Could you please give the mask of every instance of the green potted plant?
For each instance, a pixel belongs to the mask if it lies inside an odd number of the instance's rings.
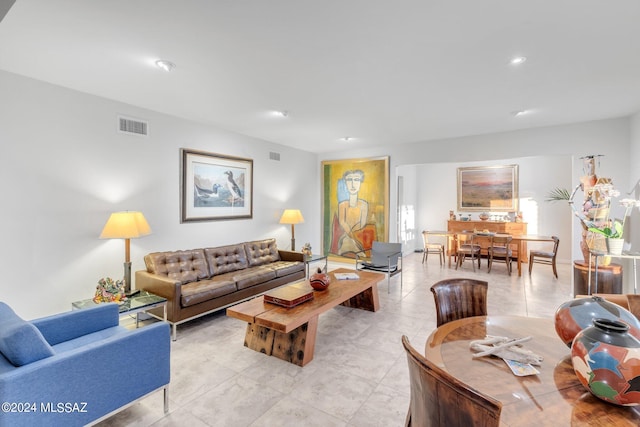
[[[623,235],[625,222],[634,207],[640,206],[640,201],[632,199],[620,199],[620,204],[625,207],[625,211],[622,221],[615,219],[613,221],[608,218],[606,219],[604,227],[599,227],[594,225],[588,228],[589,231],[602,235],[606,238],[607,249],[610,254],[621,254],[624,241]]]

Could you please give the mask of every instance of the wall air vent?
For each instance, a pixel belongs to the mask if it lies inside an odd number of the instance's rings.
[[[271,160],[280,161],[280,153],[274,152],[270,152],[269,155],[269,159]]]
[[[130,118],[128,117],[118,116],[118,131],[122,133],[133,135],[144,136],[148,136],[148,122],[137,119]]]

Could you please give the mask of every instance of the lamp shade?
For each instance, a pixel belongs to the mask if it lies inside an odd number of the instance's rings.
[[[144,216],[141,212],[133,211],[124,211],[122,212],[116,212],[111,214],[100,235],[100,239],[122,238],[126,239],[142,237],[151,234],[151,229]]]
[[[283,213],[280,219],[279,223],[284,224],[295,224],[304,223],[304,219],[302,215],[300,210],[296,209],[286,209]]]

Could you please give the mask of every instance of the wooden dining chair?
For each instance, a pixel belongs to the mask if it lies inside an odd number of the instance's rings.
[[[431,291],[434,297],[436,309],[437,323],[437,327],[451,321],[467,317],[487,315],[487,298],[488,282],[474,279],[458,278],[452,278],[440,281],[431,286]]]
[[[474,241],[475,237],[474,233],[468,232],[470,233],[460,233],[456,235],[456,271],[462,264],[468,255],[472,263],[474,273],[475,271],[475,262],[477,259],[478,267],[480,269],[480,262],[481,258],[480,254],[481,250],[481,246]]]
[[[444,244],[438,243],[429,243],[429,232],[425,230],[422,232],[423,240],[423,256],[422,263],[424,264],[428,259],[428,255],[431,253],[437,253],[439,256],[440,265],[442,266],[444,262],[445,254],[445,248]]]
[[[551,252],[546,251],[532,250],[530,251],[529,264],[529,274],[531,275],[533,265],[535,261],[535,263],[551,265],[553,270],[553,273],[557,280],[558,276],[556,266],[556,262],[557,252],[559,244],[559,238],[556,236],[552,236],[553,242],[553,248]]]
[[[502,406],[501,402],[472,388],[431,362],[412,347],[407,337],[403,334],[402,341],[407,357],[409,367],[410,389],[410,403],[405,425],[419,427],[498,427]]]
[[[490,274],[494,258],[503,259],[506,263],[508,275],[511,275],[512,270],[511,263],[513,254],[510,246],[512,239],[512,235],[495,235],[490,237],[489,245],[487,249],[488,255],[488,271]]]

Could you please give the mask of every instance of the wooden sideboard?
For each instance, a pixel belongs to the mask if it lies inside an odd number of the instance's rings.
[[[465,221],[449,220],[447,231],[452,234],[459,233],[465,231],[474,231],[481,232],[485,230],[494,233],[517,235],[527,235],[527,223],[492,221],[483,221],[479,220]],[[481,247],[481,254],[486,256],[490,238],[483,236],[477,236],[476,241]],[[511,245],[513,255],[514,260],[519,256],[517,243]],[[527,263],[526,256],[526,243],[523,243],[523,248],[524,256],[522,261]],[[451,241],[449,247],[453,251],[455,251],[455,244]]]

